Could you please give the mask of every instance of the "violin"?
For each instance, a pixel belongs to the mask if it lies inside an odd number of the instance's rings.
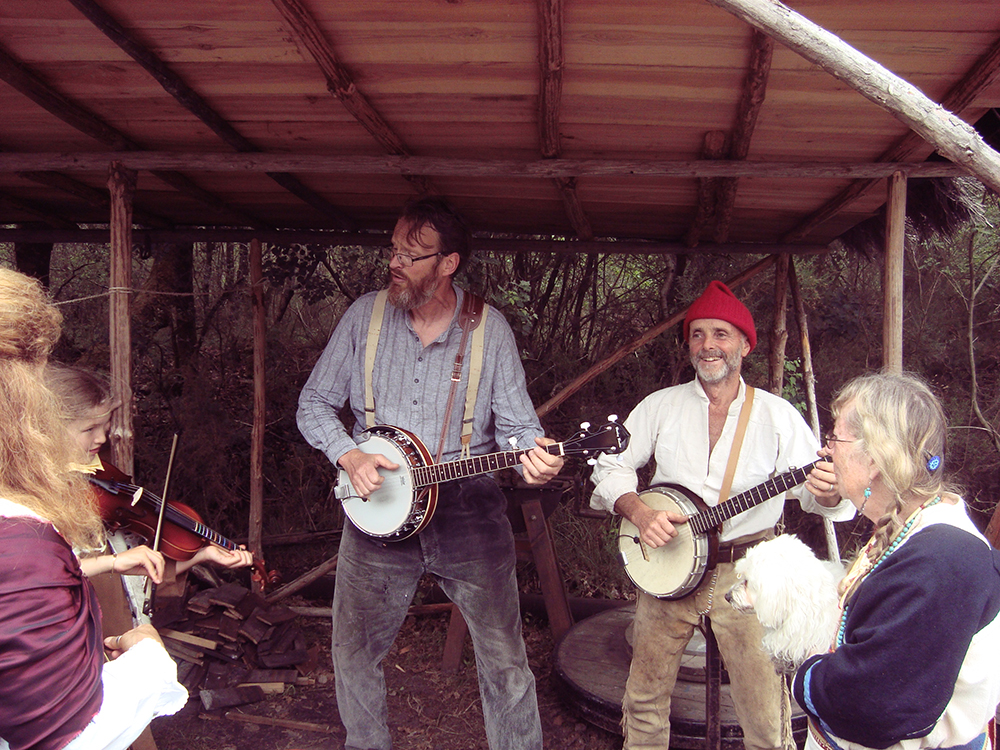
[[[155,538],[163,500],[145,488],[131,484],[131,477],[105,461],[104,468],[87,478],[97,489],[98,503],[102,520],[114,531],[124,528],[149,541]],[[188,561],[205,545],[213,543],[228,550],[238,550],[238,545],[204,524],[202,518],[193,508],[175,501],[168,501],[163,514],[163,526],[160,532],[160,550],[164,556],[176,561]],[[252,579],[264,589],[280,581],[280,574],[275,571],[268,571],[263,560],[255,558],[253,564]]]

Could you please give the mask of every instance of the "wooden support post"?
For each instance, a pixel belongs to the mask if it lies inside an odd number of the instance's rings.
[[[810,427],[818,440],[821,436],[821,432],[815,389],[815,375],[813,367],[807,316],[795,270],[794,259],[791,259],[789,265],[789,280],[801,342],[802,362],[802,373],[806,396]],[[823,523],[827,547],[828,560],[840,560],[839,546],[833,522],[828,518],[824,518]]]
[[[132,277],[132,205],[136,184],[136,173],[115,162],[110,165],[108,185],[110,196],[110,248],[109,303],[110,373],[113,392],[121,402],[121,406],[112,413],[109,439],[111,444],[112,462],[127,474],[132,475],[134,468],[133,398],[131,384],[131,323],[130,312]]]
[[[257,560],[262,560],[263,469],[264,433],[266,418],[265,381],[265,347],[266,325],[263,297],[262,248],[260,240],[255,239],[250,242],[250,265],[253,319],[253,373],[253,421],[251,437],[250,505],[248,539],[249,549]],[[255,593],[263,593],[263,581],[254,581]]]
[[[785,355],[788,337],[787,320],[788,274],[790,259],[789,254],[777,255],[775,269],[775,290],[774,295],[775,307],[772,327],[769,358],[770,368],[768,390],[772,393],[780,396],[783,389]]]
[[[706,750],[721,750],[721,675],[722,671],[721,658],[718,648],[718,644],[713,632],[710,619],[706,616],[704,620],[704,632],[706,644],[706,689],[705,693],[706,707]]]
[[[884,310],[883,331],[883,367],[887,372],[902,373],[903,349],[903,288],[906,199],[906,175],[898,171],[888,179],[888,194],[886,210],[886,241],[883,280]]]

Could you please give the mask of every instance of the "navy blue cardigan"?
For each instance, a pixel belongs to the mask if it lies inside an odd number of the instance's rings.
[[[995,619],[1000,611],[1000,554],[969,533],[948,524],[933,524],[916,532],[865,579],[849,604],[843,644],[835,652],[812,657],[797,671],[792,689],[797,703],[836,736],[873,748],[886,748],[902,740],[929,735],[951,699],[959,673],[974,635]]]

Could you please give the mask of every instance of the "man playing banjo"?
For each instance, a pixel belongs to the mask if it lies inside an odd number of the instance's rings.
[[[524,374],[511,330],[497,310],[464,304],[472,296],[452,284],[452,277],[470,254],[469,233],[463,220],[440,198],[414,200],[404,208],[386,252],[391,276],[387,293],[363,295],[344,314],[300,395],[297,419],[301,433],[349,477],[350,492],[338,495],[349,516],[353,505],[367,503],[406,458],[361,450],[337,416],[347,400],[357,420],[353,435],[359,438],[366,425],[396,425],[439,449],[434,463],[458,459],[464,444],[474,457],[515,439],[526,482],[540,485],[558,474],[564,460],[538,447],[547,444],[526,390]],[[394,641],[422,574],[431,573],[466,618],[475,649],[489,748],[542,748],[542,739],[534,679],[528,665],[521,630],[513,539],[501,490],[490,476],[480,475],[436,485],[436,508],[420,509],[421,523],[434,513],[419,532],[405,537],[371,536],[345,523],[340,547],[333,610],[333,655],[338,709],[347,731],[347,748],[386,750],[391,747],[382,661]],[[452,389],[453,368],[461,372],[460,384]],[[471,370],[478,381],[478,388],[467,389]],[[463,404],[473,418],[463,418]]]
[[[690,535],[685,514],[652,508],[637,492],[637,470],[655,458],[653,485],[680,484],[711,506],[787,470],[814,462],[820,445],[793,405],[769,393],[749,389],[740,376],[742,361],[756,346],[756,333],[751,314],[723,283],[714,280],[688,310],[683,328],[696,378],[688,383],[656,391],[639,403],[623,424],[632,436],[630,446],[617,458],[598,458],[592,478],[596,487],[590,504],[623,516],[639,531],[635,546],[645,559],[681,546],[678,536]],[[731,693],[748,750],[777,750],[791,733],[783,734],[780,680],[761,646],[762,631],[757,618],[737,613],[722,597],[735,582],[733,563],[751,546],[771,536],[783,508],[783,497],[775,497],[727,520],[720,531],[718,562],[691,591],[672,599],[667,591],[639,591],[634,624],[633,655],[623,703],[625,749],[669,747],[671,697],[684,651],[702,616],[708,615],[730,675]],[[850,519],[854,510],[848,501],[838,501],[831,464],[823,462],[810,472],[805,485],[793,491],[804,510],[840,520]]]

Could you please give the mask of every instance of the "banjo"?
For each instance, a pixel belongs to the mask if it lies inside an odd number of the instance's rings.
[[[622,517],[619,532],[619,554],[629,578],[642,591],[661,599],[680,599],[697,588],[708,569],[714,531],[721,523],[802,483],[819,460],[800,468],[791,470],[706,510],[702,500],[689,490],[679,485],[657,485],[640,494],[640,499],[654,510],[671,511],[689,516],[687,522],[675,525],[679,534],[667,544],[651,549],[640,541],[638,527]]]
[[[514,450],[469,457],[450,462],[435,464],[430,452],[419,438],[410,432],[390,425],[377,425],[364,431],[358,447],[363,453],[383,455],[400,466],[397,470],[378,469],[384,479],[382,485],[366,498],[360,496],[352,485],[346,471],[340,468],[334,494],[340,501],[346,515],[359,530],[370,536],[391,541],[401,541],[421,532],[430,521],[436,509],[439,483],[492,472],[519,465],[521,456],[528,450]],[[582,423],[580,431],[567,441],[544,446],[546,453],[559,456],[579,455],[593,457],[599,453],[618,454],[627,447],[631,435],[611,417],[608,422],[591,430],[589,423]]]

